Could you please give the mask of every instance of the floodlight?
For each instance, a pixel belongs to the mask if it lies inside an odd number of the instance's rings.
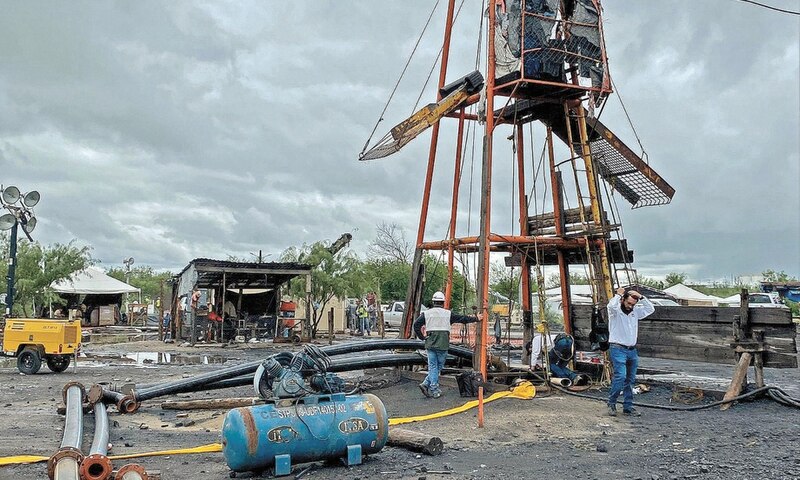
[[[4,189],[2,193],[2,198],[5,203],[12,204],[16,203],[20,198],[20,192],[18,188],[14,186],[9,186]]]
[[[0,230],[8,230],[12,228],[15,224],[17,220],[15,216],[10,213],[6,213],[0,217]]]
[[[40,195],[38,191],[31,191],[24,195],[23,202],[24,206],[30,208],[34,207],[38,203],[40,199]]]
[[[22,226],[23,230],[27,233],[29,233],[33,231],[37,224],[37,219],[34,217],[30,217]]]

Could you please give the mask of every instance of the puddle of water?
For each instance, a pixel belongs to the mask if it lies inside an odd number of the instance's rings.
[[[132,352],[121,354],[90,354],[82,353],[79,358],[80,361],[134,364],[141,366],[158,365],[196,365],[223,364],[228,361],[227,357],[220,355],[196,355],[180,353],[148,352]]]

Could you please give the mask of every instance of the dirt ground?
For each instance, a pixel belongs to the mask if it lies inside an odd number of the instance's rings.
[[[475,410],[455,416],[404,426],[441,437],[445,444],[444,454],[432,458],[389,446],[365,459],[364,465],[349,467],[319,463],[296,466],[291,479],[310,465],[314,466],[301,477],[311,479],[517,479],[522,478],[585,479],[800,479],[800,412],[765,399],[737,404],[726,413],[713,408],[690,412],[644,409],[642,417],[606,417],[604,402],[541,391],[531,400],[502,399],[487,405],[485,428],[478,428]],[[56,413],[66,381],[78,381],[88,387],[99,382],[123,383],[152,383],[180,378],[267,356],[286,347],[241,345],[222,348],[218,346],[183,347],[151,341],[85,347],[89,357],[63,374],[53,374],[45,367],[35,376],[20,375],[11,361],[0,362],[0,404],[4,410],[0,426],[0,457],[27,454],[49,456],[60,446],[64,418]],[[133,415],[120,415],[110,408],[112,455],[191,447],[219,441],[224,411],[196,410],[188,412],[188,417],[177,417],[180,412],[160,409],[160,400],[152,400]],[[423,399],[414,381],[400,378],[372,392],[383,400],[391,418],[435,412],[465,403],[455,388],[446,388],[442,399]],[[221,479],[231,477],[221,453],[148,457],[115,463],[115,467],[134,461],[152,470],[160,470],[163,479]],[[46,478],[46,463],[0,467],[0,480],[29,480]],[[675,404],[675,387],[653,384],[650,392],[636,396],[637,401],[664,405]],[[165,399],[253,396],[251,387],[239,387],[226,390],[174,396]],[[94,428],[92,415],[85,418],[83,450],[89,449]],[[170,352],[169,363],[159,358],[157,352]],[[602,398],[607,390],[588,392]],[[250,474],[238,474],[236,478],[255,478]],[[701,402],[713,401],[708,395]]]

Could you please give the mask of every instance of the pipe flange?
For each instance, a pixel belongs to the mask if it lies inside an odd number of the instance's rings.
[[[144,467],[138,464],[133,463],[131,464],[127,464],[119,468],[116,473],[115,476],[116,479],[132,480],[148,480],[149,478]]]
[[[103,390],[102,386],[98,384],[95,384],[91,386],[86,395],[86,401],[93,405],[102,400],[103,396]]]
[[[105,480],[111,477],[113,470],[111,460],[105,455],[97,453],[88,456],[81,462],[79,471],[82,480]]]
[[[136,412],[140,406],[133,395],[127,395],[121,398],[117,404],[117,408],[120,413],[126,413],[128,414]]]
[[[48,475],[51,480],[54,478],[56,464],[61,460],[65,458],[73,458],[79,466],[84,458],[80,450],[73,447],[62,447],[53,455],[52,455],[48,461]]]
[[[62,390],[62,396],[65,406],[67,402],[67,392],[71,387],[76,386],[80,388],[81,392],[81,399],[82,403],[86,395],[86,391],[84,385],[79,382],[73,381],[66,383]]]

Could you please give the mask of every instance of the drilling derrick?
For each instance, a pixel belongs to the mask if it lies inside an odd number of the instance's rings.
[[[627,269],[634,255],[620,235],[621,224],[611,222],[601,192],[611,189],[631,204],[632,208],[668,204],[675,190],[597,118],[612,89],[603,35],[602,8],[599,0],[493,0],[488,5],[486,72],[480,85],[475,73],[445,86],[455,1],[450,0],[446,22],[437,102],[399,126],[416,136],[427,126],[433,126],[412,274],[401,333],[410,337],[412,324],[419,311],[424,274],[423,255],[428,250],[447,250],[449,278],[445,288],[448,306],[452,289],[454,254],[461,252],[477,253],[477,295],[480,320],[474,338],[475,348],[474,367],[486,376],[489,312],[489,260],[491,252],[507,252],[506,265],[521,267],[521,306],[523,313],[524,343],[532,338],[534,315],[531,275],[535,267],[540,302],[539,315],[543,322],[543,289],[542,266],[559,266],[565,331],[572,333],[570,306],[570,265],[579,265],[588,273],[594,305],[604,307],[612,294],[612,280],[616,269]],[[439,121],[458,120],[449,238],[425,242],[425,231],[439,131]],[[458,236],[455,231],[465,121],[484,121],[480,198],[480,233],[476,236]],[[499,233],[492,225],[493,142],[497,126],[510,126],[497,134],[514,141],[518,224],[511,233]],[[526,180],[526,136],[523,131],[531,123],[538,120],[545,126],[546,164],[543,187],[536,178]],[[411,139],[396,135],[364,155],[363,160],[391,154]],[[525,190],[531,187],[547,194],[552,211],[531,211],[531,201]],[[555,136],[567,146],[566,158],[556,158]],[[466,108],[478,103],[477,113],[467,113]],[[460,97],[453,101],[454,85],[459,87]],[[478,418],[482,425],[482,408]]]

